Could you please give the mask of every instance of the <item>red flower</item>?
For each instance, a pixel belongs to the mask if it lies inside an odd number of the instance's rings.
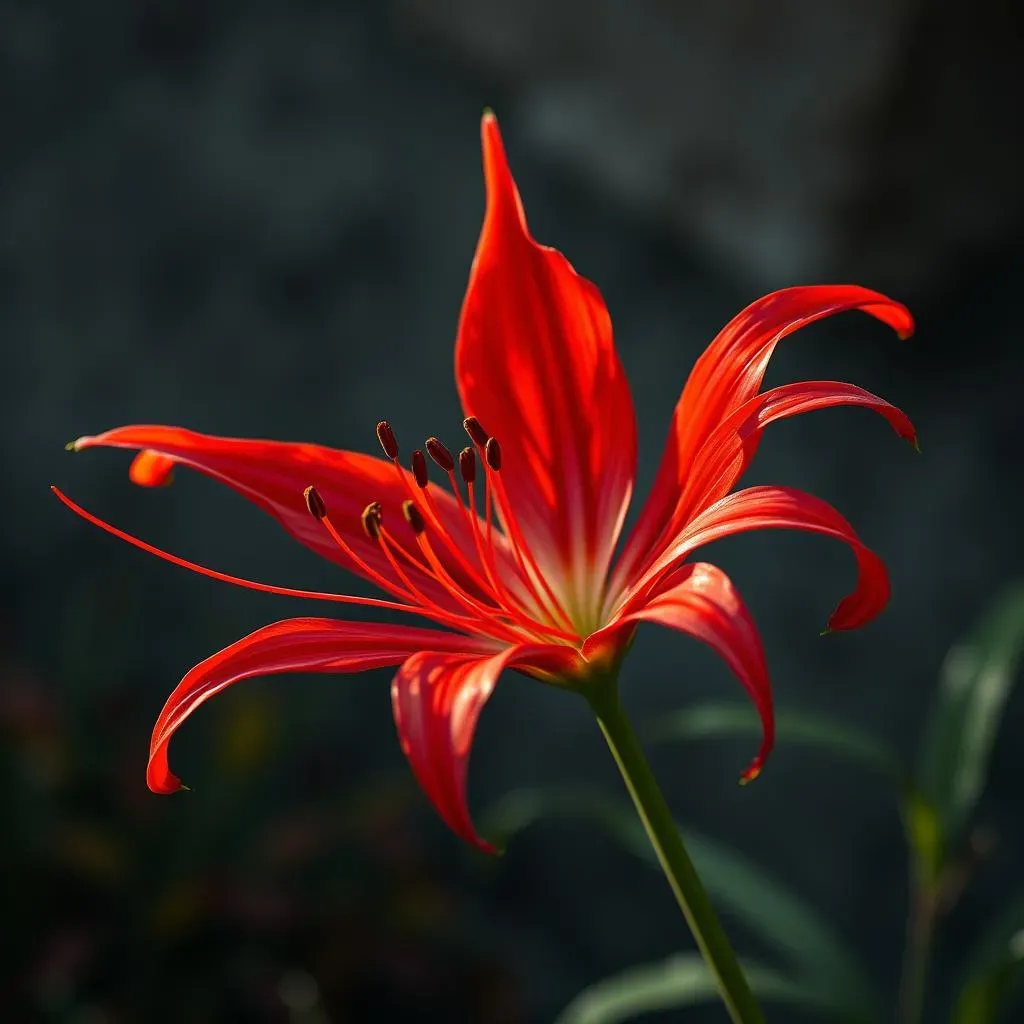
[[[913,324],[907,309],[883,295],[855,286],[796,287],[773,293],[752,304],[729,323],[699,359],[680,397],[654,488],[619,557],[613,558],[633,489],[637,446],[633,401],[612,340],[610,317],[595,285],[577,275],[563,255],[532,240],[495,119],[486,113],[482,126],[487,209],[459,325],[454,365],[471,444],[455,456],[435,437],[412,454],[410,471],[401,467],[397,440],[386,422],[377,427],[386,459],[311,445],[212,437],[168,426],[127,426],[75,442],[75,449],[106,445],[139,450],[129,475],[145,487],[165,483],[178,463],[220,479],[269,512],[302,544],[386,590],[389,600],[296,591],[225,576],[156,549],[95,518],[58,493],[75,512],[138,547],[212,577],[265,591],[419,614],[445,630],[320,618],[290,619],[262,628],[193,668],[170,696],[154,727],[148,772],[149,788],[162,793],[181,788],[166,759],[171,735],[199,705],[225,687],[252,676],[296,671],[345,672],[398,664],[391,691],[399,738],[418,780],[452,830],[480,848],[491,849],[474,831],[466,803],[466,770],[476,719],[505,668],[558,685],[584,688],[594,674],[615,670],[641,621],[656,622],[703,640],[723,657],[755,703],[763,723],[763,744],[743,778],[754,778],[773,743],[772,699],[761,643],[750,615],[727,576],[711,564],[685,561],[703,544],[738,532],[769,527],[829,534],[851,545],[858,563],[858,585],[831,616],[830,629],[850,629],[874,618],[889,598],[886,568],[830,505],[797,489],[763,486],[731,491],[755,453],[765,427],[775,420],[834,405],[863,405],[883,415],[901,437],[916,439],[906,415],[876,396],[846,383],[810,382],[759,391],[775,344],[807,322],[859,308],[908,336]],[[447,478],[451,492],[428,479],[428,456]]]

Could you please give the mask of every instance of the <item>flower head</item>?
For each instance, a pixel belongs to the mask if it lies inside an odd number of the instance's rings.
[[[876,292],[850,285],[789,288],[755,301],[728,324],[698,360],[678,401],[654,487],[619,554],[615,555],[633,488],[638,453],[633,400],[614,345],[609,314],[596,287],[576,273],[563,255],[532,240],[494,116],[487,113],[482,124],[487,209],[457,332],[455,369],[468,443],[456,453],[434,436],[406,456],[386,420],[376,426],[384,458],[307,444],[213,437],[169,426],[127,426],[75,441],[75,450],[106,445],[137,450],[129,477],[142,486],[164,485],[177,464],[221,480],[270,513],[297,541],[384,590],[385,598],[301,591],[228,576],[161,551],[92,516],[58,491],[59,498],[89,521],[151,553],[208,576],[268,592],[418,615],[442,629],[326,618],[291,618],[258,630],[191,669],[169,697],[153,731],[147,782],[155,792],[171,792],[182,786],[168,766],[168,744],[175,731],[198,706],[225,687],[254,676],[297,671],[344,673],[395,664],[391,698],[400,741],[417,778],[446,822],[467,841],[490,850],[473,828],[466,801],[466,769],[477,717],[505,668],[554,684],[579,688],[618,665],[640,622],[656,622],[702,640],[722,656],[752,699],[763,722],[763,744],[742,777],[755,777],[774,741],[772,698],[762,647],[752,619],[731,581],[715,565],[687,560],[704,544],[743,531],[773,527],[835,536],[852,547],[859,568],[856,589],[837,606],[830,629],[851,629],[875,617],[889,598],[886,568],[830,505],[797,489],[763,486],[733,490],[771,421],[834,405],[862,405],[884,416],[899,435],[913,442],[916,434],[905,414],[852,384],[812,381],[760,391],[765,368],[777,343],[802,325],[842,311],[860,309],[908,336],[913,322],[905,307]]]

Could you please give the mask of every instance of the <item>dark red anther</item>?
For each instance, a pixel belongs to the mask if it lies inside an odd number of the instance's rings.
[[[500,471],[501,467],[501,448],[496,438],[490,437],[487,441],[485,447],[485,457],[488,467],[495,472]]]
[[[362,524],[364,531],[371,540],[376,540],[379,538],[382,518],[382,508],[379,502],[371,502],[363,511],[361,517]]]
[[[376,431],[378,439],[384,451],[388,458],[393,459],[397,457],[399,450],[398,444],[394,433],[390,425],[387,421],[381,421],[377,424]]]
[[[425,488],[429,483],[426,461],[423,451],[418,449],[413,452],[411,462],[412,472],[417,484],[421,488]]]
[[[454,460],[450,451],[446,446],[435,437],[431,437],[426,440],[425,445],[427,453],[430,457],[445,473],[449,473],[453,471],[455,464]]]
[[[316,520],[321,521],[326,517],[327,511],[325,503],[321,496],[315,487],[311,485],[304,490],[304,497],[308,511]]]
[[[460,473],[464,482],[470,484],[474,482],[476,477],[476,456],[473,448],[467,447],[460,451],[459,456],[459,463]]]
[[[423,533],[426,527],[425,521],[423,515],[412,500],[407,500],[403,502],[402,509],[404,517],[414,533],[418,535]]]
[[[489,436],[482,426],[477,418],[471,416],[464,419],[463,424],[465,431],[477,446],[481,449],[485,447]]]

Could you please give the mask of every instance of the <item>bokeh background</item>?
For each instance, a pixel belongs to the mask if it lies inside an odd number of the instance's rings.
[[[503,859],[487,862],[449,835],[416,789],[393,735],[386,673],[251,681],[208,704],[177,740],[176,764],[195,792],[159,799],[143,786],[149,728],[166,695],[189,666],[253,628],[308,608],[204,580],[148,558],[82,524],[49,496],[50,482],[146,539],[223,570],[297,586],[349,586],[237,497],[183,471],[168,491],[132,488],[123,452],[64,453],[68,439],[126,422],[171,422],[215,433],[315,441],[374,452],[374,423],[386,416],[408,444],[433,432],[455,445],[461,436],[451,365],[453,333],[483,208],[477,121],[485,104],[496,108],[536,236],[561,248],[604,291],[637,403],[642,446],[640,495],[652,478],[670,410],[692,362],[722,324],[756,295],[785,284],[854,279],[910,303],[920,332],[905,344],[857,314],[807,329],[779,349],[768,380],[849,379],[900,404],[918,425],[924,454],[916,457],[873,416],[843,409],[774,426],[750,478],[804,487],[834,502],[890,565],[894,599],[885,615],[860,633],[817,636],[854,572],[848,551],[816,537],[775,533],[734,538],[709,552],[737,581],[762,628],[779,706],[826,710],[864,726],[911,756],[944,654],[1022,565],[1020,280],[1022,268],[1021,12],[1009,2],[816,1],[384,0],[375,3],[248,0],[4,0],[0,6],[0,315],[4,501],[0,619],[0,877],[3,890],[2,1018],[92,1024],[141,1022],[550,1021],[580,988],[616,970],[690,945],[663,881],[585,821],[540,823],[516,839]],[[782,745],[755,786],[735,786],[750,744],[726,741],[656,749],[655,767],[681,820],[740,849],[829,917],[889,992],[897,986],[907,887],[900,823],[886,789],[848,764]],[[484,711],[471,770],[471,804],[481,810],[520,785],[589,784],[618,799],[621,785],[583,702],[510,675]],[[982,811],[999,844],[946,928],[938,952],[935,1006],[978,928],[1019,880],[1024,829],[1019,788],[1024,700],[1009,702]],[[726,668],[694,643],[653,630],[642,633],[625,671],[626,704],[643,723],[702,698],[738,695]],[[805,1020],[779,1007],[771,1020]],[[715,1007],[686,1019],[722,1019]]]

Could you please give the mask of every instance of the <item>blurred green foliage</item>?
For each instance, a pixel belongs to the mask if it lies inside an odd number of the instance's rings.
[[[818,752],[846,758],[888,779],[902,817],[910,861],[911,899],[907,914],[907,946],[896,1015],[902,1024],[937,1020],[929,994],[929,962],[940,923],[953,909],[986,855],[985,830],[971,831],[1000,722],[1024,652],[1024,587],[1013,587],[994,603],[968,638],[949,653],[927,723],[922,755],[915,769],[872,736],[826,715],[783,708],[777,715],[777,744],[804,745]],[[779,964],[749,963],[751,984],[764,1000],[812,1007],[822,1019],[872,1024],[884,1018],[882,1000],[860,962],[843,941],[810,907],[736,852],[683,828],[694,862],[717,904],[776,954]],[[617,1024],[645,1013],[716,1001],[718,992],[698,956],[680,954],[661,963],[637,966],[585,989],[564,1011],[559,1024]],[[1010,903],[979,939],[953,991],[949,1024],[993,1024],[1010,1021],[1024,965],[1024,896]],[[502,843],[539,818],[566,813],[594,820],[631,852],[655,866],[656,861],[630,805],[591,791],[530,790],[510,793],[484,819]],[[702,704],[662,718],[648,733],[654,742],[692,741],[760,734],[757,713],[746,705]]]
[[[661,963],[632,968],[590,987],[572,1002],[557,1019],[556,1024],[612,1024],[633,1018],[639,1013],[673,1010],[718,999],[718,989],[703,960],[696,954],[679,954]],[[815,995],[777,972],[746,960],[744,970],[752,989],[762,1000],[785,1002],[827,1012],[829,1007],[818,1002]]]

